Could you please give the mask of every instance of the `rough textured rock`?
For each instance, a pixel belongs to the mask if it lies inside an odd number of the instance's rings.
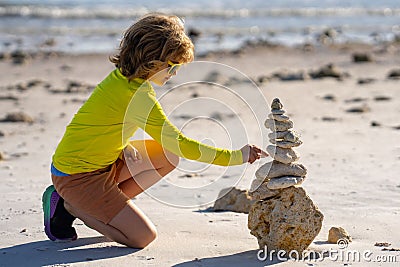
[[[268,146],[267,146],[266,150],[270,156],[274,158],[276,161],[287,164],[294,162],[299,159],[299,155],[297,152],[290,148],[289,149],[277,147],[277,146],[270,145]]]
[[[267,119],[264,124],[264,126],[272,131],[286,131],[292,128],[293,128],[293,122],[289,120],[285,121],[277,121],[269,119]]]
[[[284,176],[299,176],[301,177],[306,175],[307,171],[307,169],[301,164],[296,163],[284,164],[275,160],[271,162],[268,162],[260,167],[256,172],[256,177],[260,179],[267,178],[272,178]]]
[[[323,219],[323,215],[308,196],[303,188],[299,187],[290,187],[282,190],[279,195],[263,201],[258,201],[251,207],[248,218],[248,227],[251,231],[251,234],[257,237],[259,246],[262,250],[266,245],[269,251],[274,250],[284,250],[288,252],[292,250],[296,250],[300,253],[307,248],[318,234],[321,228]]]
[[[230,187],[221,190],[219,194],[218,199],[215,201],[213,209],[216,211],[231,211],[244,213],[248,213],[251,206],[254,202],[249,194],[247,190],[242,190],[235,188]]]
[[[339,239],[347,239],[348,242],[352,242],[352,238],[344,228],[340,227],[331,227],[329,231],[328,238],[328,242],[336,244],[337,243]]]
[[[272,190],[277,189],[281,189],[296,185],[300,185],[304,180],[304,177],[292,176],[284,176],[282,177],[274,178],[269,180],[267,184],[267,187]]]

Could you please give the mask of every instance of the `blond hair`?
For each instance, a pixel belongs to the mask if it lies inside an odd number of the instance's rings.
[[[120,69],[121,73],[129,79],[140,78],[147,79],[152,71],[160,69],[169,61],[176,63],[188,63],[194,60],[194,46],[189,37],[185,34],[182,20],[175,16],[166,15],[157,13],[153,13],[145,16],[140,19],[130,27],[126,31],[121,41],[118,54],[110,57],[110,61],[115,64],[116,67]]]

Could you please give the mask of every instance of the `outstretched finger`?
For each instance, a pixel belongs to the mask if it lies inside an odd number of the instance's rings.
[[[270,155],[268,153],[262,150],[261,149],[261,153],[260,154],[262,158],[268,157]]]

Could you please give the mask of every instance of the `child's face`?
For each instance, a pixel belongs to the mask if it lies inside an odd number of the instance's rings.
[[[152,78],[148,79],[155,84],[159,86],[163,86],[173,75],[177,75],[175,74],[177,73],[171,74],[168,73],[168,68],[163,68],[163,69],[159,71],[150,77]]]
[[[166,64],[168,65],[162,67],[161,70],[156,71],[155,74],[153,74],[149,80],[155,84],[159,86],[163,86],[171,77],[177,74],[177,71],[181,65],[179,64],[176,66],[171,66],[170,64]],[[172,63],[171,63],[172,65],[174,64]]]

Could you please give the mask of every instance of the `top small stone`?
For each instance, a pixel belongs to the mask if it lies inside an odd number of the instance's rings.
[[[272,109],[279,110],[283,108],[283,106],[279,99],[277,98],[276,98],[272,101],[271,108]]]

